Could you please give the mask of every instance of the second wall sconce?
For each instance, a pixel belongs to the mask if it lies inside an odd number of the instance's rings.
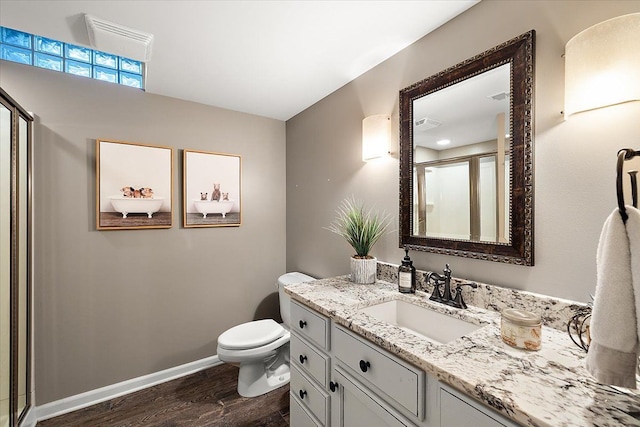
[[[572,114],[626,102],[640,100],[640,12],[614,18],[595,25],[579,33],[568,42],[565,49],[565,101],[564,114],[565,120]]]
[[[380,114],[367,117],[362,121],[362,160],[366,161],[385,156],[389,153],[389,148],[391,137],[391,117],[387,114]]]

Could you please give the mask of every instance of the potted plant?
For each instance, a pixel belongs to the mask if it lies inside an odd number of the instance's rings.
[[[351,281],[361,284],[370,284],[375,282],[376,278],[377,259],[369,254],[373,246],[384,233],[390,222],[390,215],[381,215],[371,210],[366,211],[362,202],[350,197],[343,201],[337,211],[337,216],[332,224],[326,229],[343,237],[356,253],[351,258]]]

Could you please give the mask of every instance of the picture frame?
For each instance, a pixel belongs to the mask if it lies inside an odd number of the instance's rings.
[[[155,145],[111,140],[96,139],[96,229],[101,230],[117,230],[171,228],[173,224],[173,148]]]
[[[183,224],[184,228],[207,227],[237,227],[242,225],[242,209],[241,184],[242,160],[240,155],[185,149],[183,153]]]

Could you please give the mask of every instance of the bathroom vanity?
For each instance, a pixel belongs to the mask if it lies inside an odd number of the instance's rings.
[[[545,316],[545,322],[559,328],[543,326],[541,350],[535,352],[508,347],[500,338],[500,314],[496,311],[475,306],[461,311],[429,300],[429,293],[399,294],[396,284],[381,279],[373,285],[354,285],[347,276],[288,286],[285,291],[291,296],[291,426],[424,426],[433,427],[486,426],[621,426],[640,425],[640,392],[597,384],[583,367],[585,353],[572,343],[562,325],[562,317]],[[516,296],[520,304],[525,298]]]

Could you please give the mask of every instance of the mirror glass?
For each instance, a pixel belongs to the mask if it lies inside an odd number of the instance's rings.
[[[533,77],[533,30],[440,73],[400,91],[400,208],[401,230],[400,245],[414,249],[518,264],[533,265],[531,105]]]
[[[510,144],[508,131],[510,118],[509,100],[510,84],[510,63],[503,65],[413,101],[414,192],[413,221],[413,235],[478,241],[509,242],[508,201],[508,185]]]

